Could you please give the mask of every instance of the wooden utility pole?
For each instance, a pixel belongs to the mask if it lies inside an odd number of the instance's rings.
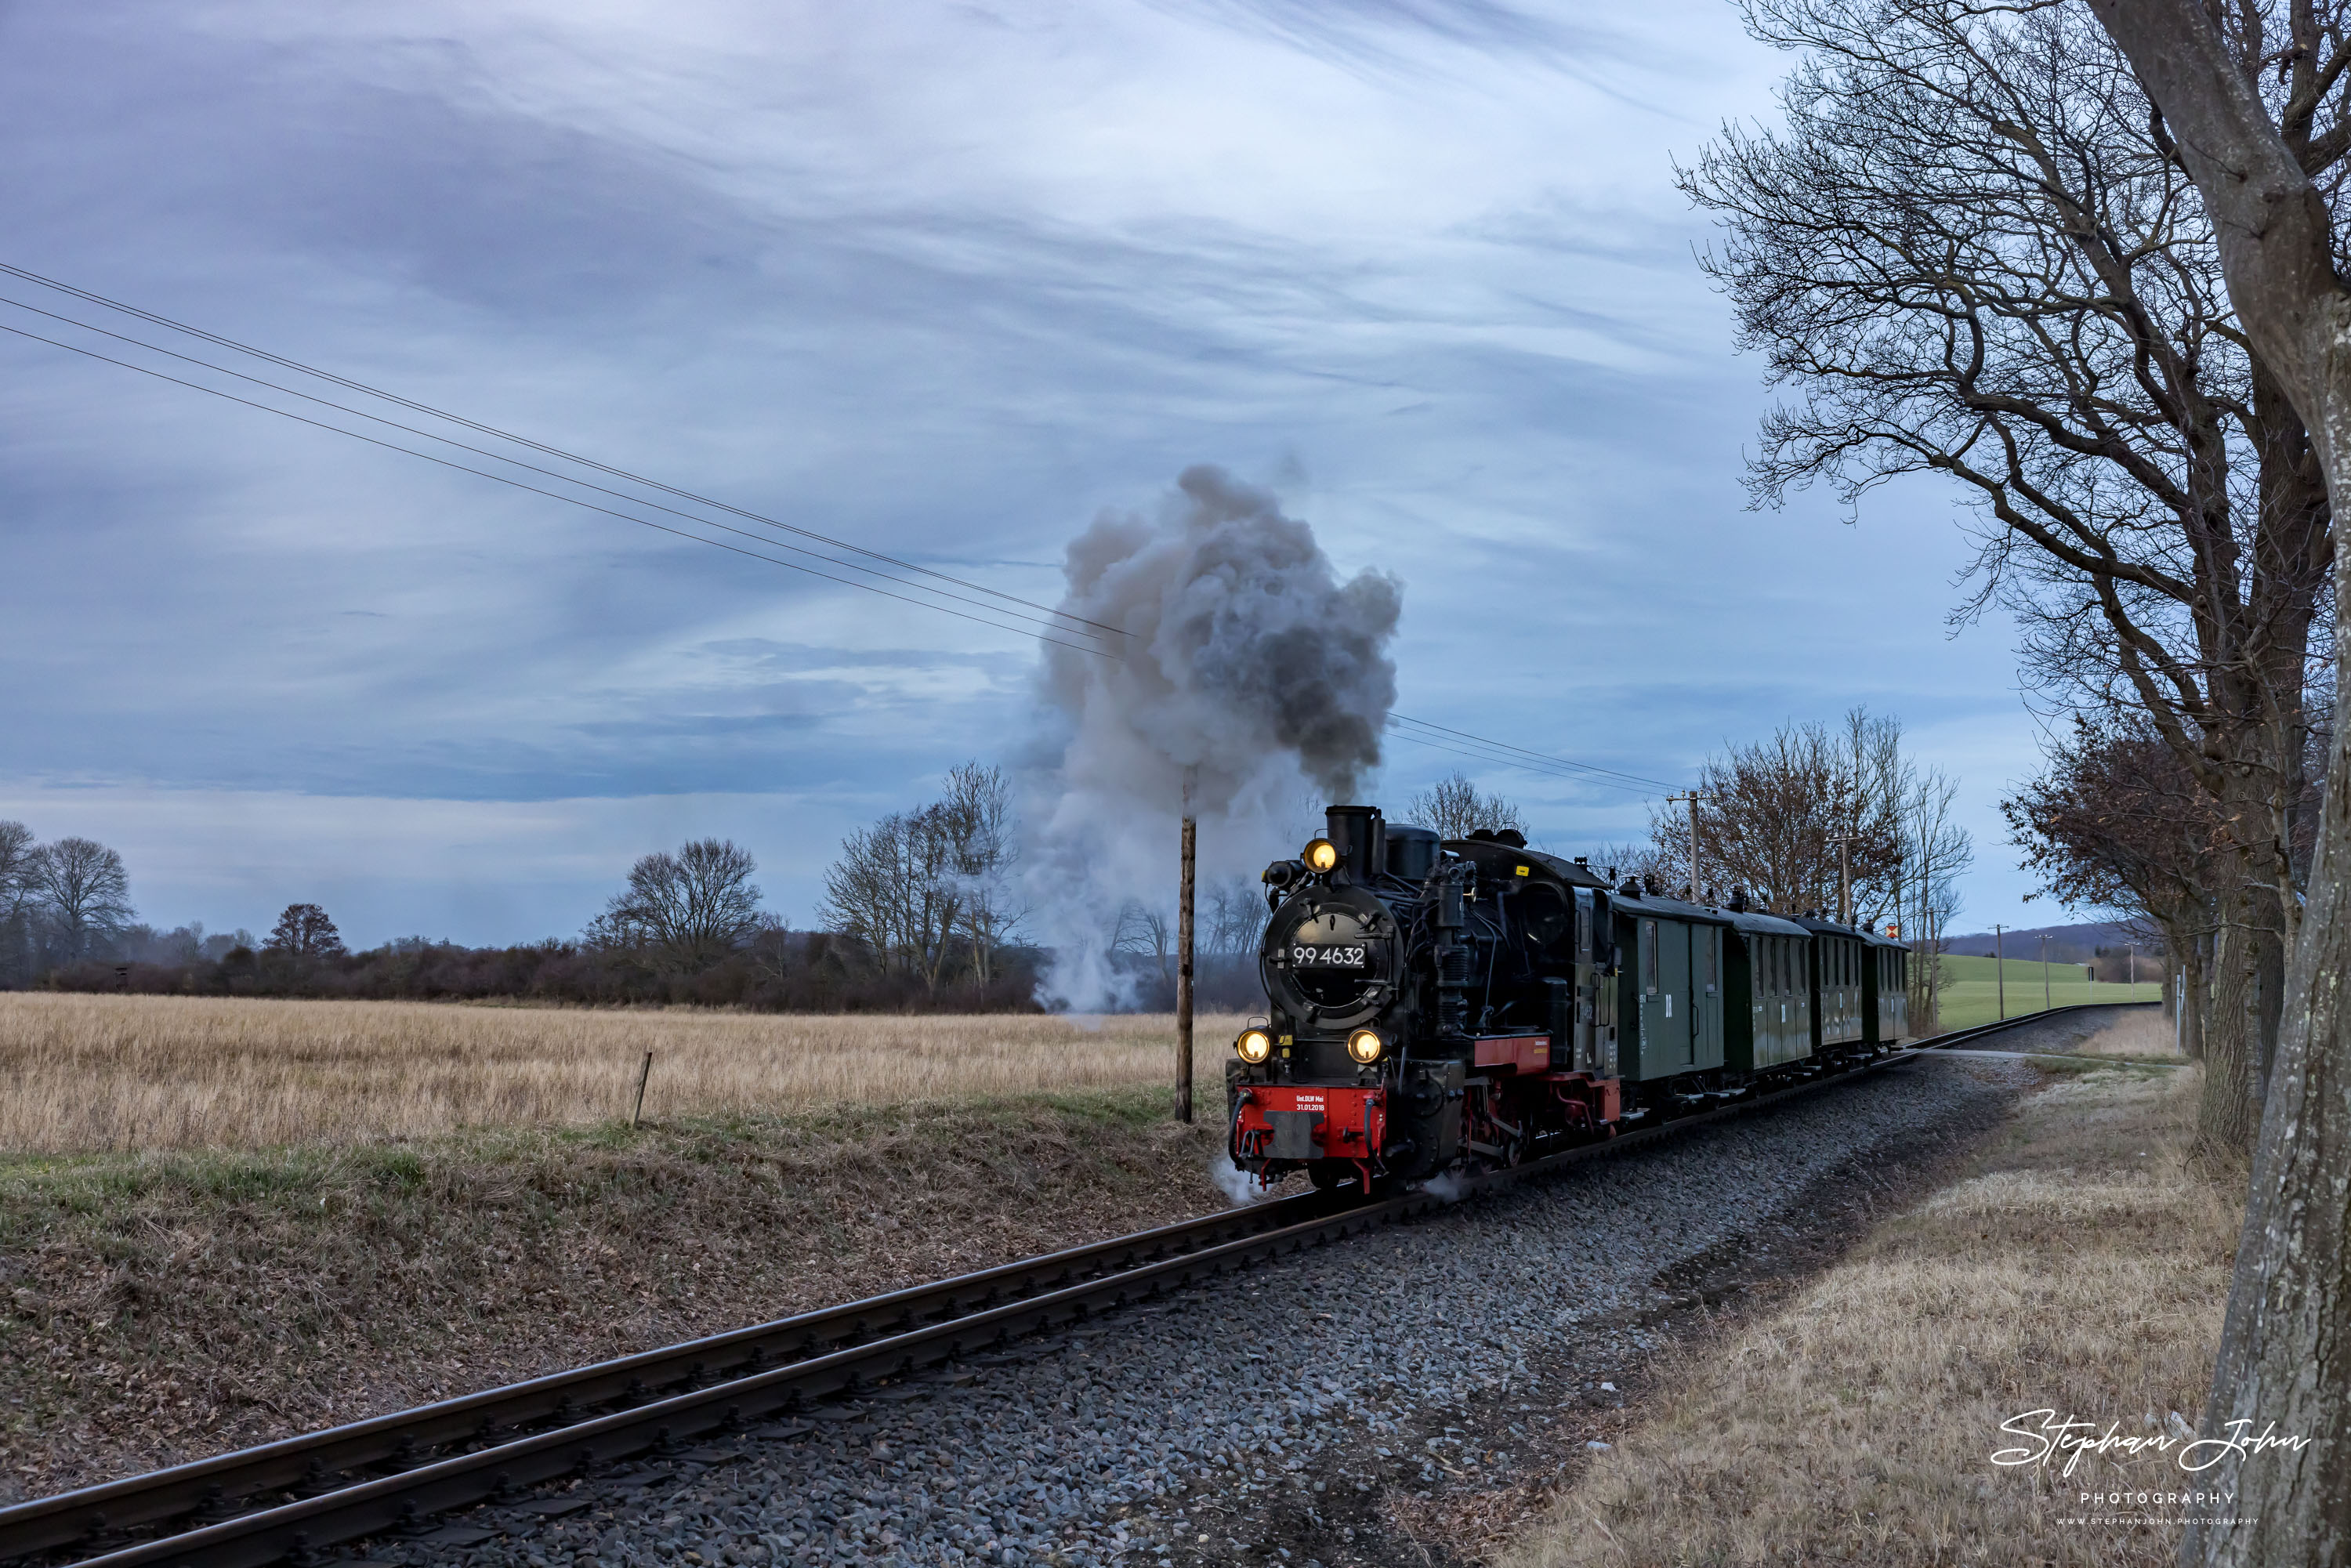
[[[1197,768],[1186,768],[1184,777],[1182,801],[1181,857],[1177,928],[1176,1021],[1177,1027],[1176,1097],[1178,1121],[1187,1124],[1193,1122],[1194,918],[1196,877],[1196,825],[1194,802]]]
[[[1852,835],[1847,834],[1834,839],[1840,849],[1840,900],[1837,917],[1839,924],[1848,925],[1853,925],[1853,908],[1849,849]]]
[[[2044,934],[2040,936],[2044,983],[2044,1010],[2052,1010],[2053,1004],[2051,998],[2051,986],[2048,950],[2049,936]]]
[[[1995,923],[1995,956],[1996,992],[1998,999],[1998,1019],[2005,1019],[2003,926]]]
[[[1688,896],[1691,903],[1700,902],[1698,803],[1701,796],[1694,789],[1685,795],[1669,795],[1667,799],[1668,804],[1687,802],[1688,813],[1688,853],[1689,873]]]

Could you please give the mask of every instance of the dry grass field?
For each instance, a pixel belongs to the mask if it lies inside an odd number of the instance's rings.
[[[2074,1049],[2081,1054],[2175,1062],[2184,1060],[2175,1049],[2174,1023],[2157,1009],[2144,1009],[2120,1015],[2114,1023]]]
[[[627,1117],[644,1052],[655,1056],[644,1106],[647,1118],[778,1113],[842,1103],[883,1104],[1027,1092],[1129,1088],[1169,1081],[1175,1020],[1152,1014],[1083,1019],[1040,1016],[787,1016],[680,1009],[600,1010],[434,1004],[0,993],[0,1152],[60,1154],[136,1149],[246,1148],[430,1135],[462,1127],[573,1125]],[[1198,1082],[1214,1088],[1238,1019],[1202,1017],[1196,1039]]]
[[[2179,1547],[2175,1508],[2137,1523],[2080,1522],[2084,1490],[2179,1489],[2189,1480],[2165,1454],[2089,1456],[2075,1468],[1993,1465],[1991,1453],[2026,1441],[2000,1428],[2024,1413],[2049,1408],[2136,1438],[2164,1436],[2175,1412],[2199,1415],[2220,1324],[2242,1202],[2241,1186],[2206,1180],[2183,1163],[2198,1085],[2195,1072],[2085,1068],[2038,1092],[1963,1179],[1883,1227],[1782,1309],[1660,1365],[1661,1405],[1557,1500],[1552,1514],[1500,1559],[1505,1568],[1564,1568],[1571,1564],[2169,1564]],[[2144,1039],[2117,1037],[2109,1047],[2144,1047]]]

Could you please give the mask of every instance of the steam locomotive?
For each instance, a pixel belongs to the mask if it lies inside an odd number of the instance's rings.
[[[1672,897],[1632,880],[1614,886],[1585,863],[1531,851],[1515,831],[1445,841],[1427,828],[1386,823],[1376,807],[1332,806],[1325,834],[1262,873],[1272,912],[1259,955],[1270,1012],[1240,1032],[1227,1068],[1230,1158],[1263,1182],[1303,1167],[1322,1188],[1358,1182],[1365,1192],[1469,1166],[1505,1166],[1871,1060],[1907,1039],[1907,950],[1896,941],[1813,915],[1790,918],[1749,909],[1738,893],[1718,904]]]

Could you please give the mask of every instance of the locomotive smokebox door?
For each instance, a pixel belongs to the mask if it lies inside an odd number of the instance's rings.
[[[1301,1111],[1270,1111],[1266,1114],[1273,1131],[1268,1154],[1271,1158],[1305,1160],[1318,1157],[1321,1153],[1315,1136],[1315,1129],[1324,1119],[1323,1113]]]

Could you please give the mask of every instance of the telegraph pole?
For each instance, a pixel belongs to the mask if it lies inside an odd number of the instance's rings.
[[[1196,824],[1194,802],[1197,768],[1186,768],[1182,792],[1181,857],[1177,928],[1177,986],[1176,1007],[1177,1043],[1176,1078],[1177,1120],[1189,1124],[1193,1120],[1194,911],[1195,907]]]
[[[2051,998],[2051,988],[2048,952],[2049,936],[2044,934],[2040,936],[2044,983],[2044,1010],[2052,1010],[2053,1005]]]
[[[1995,938],[1996,992],[1998,998],[1998,1019],[2005,1020],[2004,984],[2004,960],[2003,926],[1995,924]]]
[[[1838,844],[1840,852],[1840,902],[1838,915],[1838,923],[1850,926],[1853,923],[1853,907],[1849,847],[1853,835],[1837,836],[1834,841]]]
[[[1699,793],[1694,789],[1685,795],[1669,795],[1667,799],[1668,804],[1687,802],[1688,812],[1689,898],[1693,904],[1700,901],[1698,803],[1700,798]]]

